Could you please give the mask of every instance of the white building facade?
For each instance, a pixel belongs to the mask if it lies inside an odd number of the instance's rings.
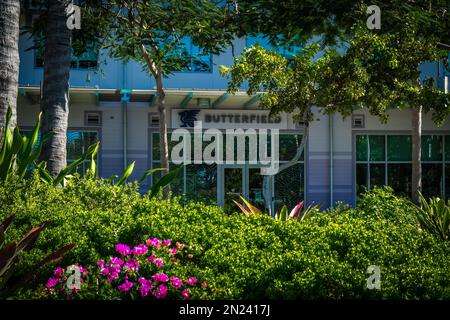
[[[172,186],[172,190],[189,198],[205,200],[227,206],[240,194],[262,207],[268,200],[276,208],[284,204],[291,206],[304,199],[309,203],[322,203],[325,208],[339,200],[354,206],[359,193],[376,185],[390,184],[397,192],[409,194],[411,186],[411,116],[409,110],[391,110],[388,124],[382,124],[364,109],[355,110],[353,116],[343,120],[339,113],[330,117],[317,112],[309,128],[309,135],[304,154],[292,166],[276,175],[271,183],[269,194],[264,189],[264,179],[257,164],[191,164],[185,167],[179,178]],[[68,143],[68,162],[77,159],[87,147],[98,139],[101,143],[98,158],[100,176],[108,177],[121,174],[126,166],[135,160],[136,164],[131,179],[138,179],[147,169],[159,167],[158,112],[154,104],[155,86],[153,79],[143,72],[138,64],[131,62],[125,64],[108,58],[107,53],[103,51],[100,56],[92,55],[74,58],[70,79],[70,105]],[[269,120],[268,111],[258,108],[259,96],[249,97],[243,91],[235,95],[226,94],[227,82],[219,73],[219,66],[233,64],[232,48],[219,55],[211,55],[200,67],[192,63],[184,72],[178,72],[164,80],[166,90],[167,124],[170,132],[178,128],[192,129],[182,115],[187,115],[203,122],[204,129],[279,129],[279,158],[282,164],[290,161],[295,155],[302,139],[302,126],[294,122],[291,115],[285,114],[275,121]],[[450,198],[450,122],[441,127],[434,126],[429,115],[425,115],[423,123],[423,144],[422,149],[424,193]],[[23,35],[20,40],[20,84],[18,102],[18,124],[24,130],[35,124],[39,111],[39,97],[43,71],[39,53],[29,49],[33,42]],[[448,74],[434,65],[423,65],[423,74],[435,76],[447,91],[450,86],[442,80]],[[234,41],[234,55],[240,54],[254,40],[242,38]],[[143,184],[144,190],[153,183],[150,176]]]

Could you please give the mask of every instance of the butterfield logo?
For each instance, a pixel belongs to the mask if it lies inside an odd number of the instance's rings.
[[[197,116],[200,111],[201,110],[184,110],[186,111],[179,112],[181,127],[189,127],[193,128],[194,126],[194,122],[197,121]]]
[[[66,14],[67,18],[66,25],[69,30],[77,29],[81,29],[81,10],[79,6],[71,4],[69,4],[66,9]]]

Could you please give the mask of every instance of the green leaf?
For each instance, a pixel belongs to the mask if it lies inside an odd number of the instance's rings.
[[[150,190],[150,197],[154,197],[158,194],[160,189],[165,187],[171,183],[185,166],[186,165],[181,165],[176,169],[170,172],[163,176],[157,181],[153,184]]]
[[[117,186],[118,186],[122,185],[131,174],[133,172],[135,164],[135,161],[133,161],[126,169],[123,174],[121,178],[114,184]]]

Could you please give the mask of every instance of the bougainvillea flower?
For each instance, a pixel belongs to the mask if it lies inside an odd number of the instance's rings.
[[[157,267],[163,267],[164,265],[163,260],[161,259],[156,259],[155,262],[154,262]]]
[[[194,286],[198,281],[199,280],[193,277],[189,277],[187,283],[192,286]]]
[[[183,284],[183,283],[179,278],[175,277],[171,277],[170,279],[172,283],[172,284],[175,288],[179,288],[184,285]]]
[[[157,299],[164,299],[167,295],[167,287],[163,285],[159,285],[158,288],[158,289],[154,294]]]
[[[127,280],[124,283],[118,286],[118,289],[123,292],[127,292],[132,288],[134,284],[131,282]]]
[[[81,265],[78,265],[79,270],[82,274],[87,275],[89,274],[89,271]]]
[[[172,255],[176,255],[178,252],[179,251],[175,248],[170,248],[169,251]]]
[[[61,268],[60,266],[56,268],[53,273],[55,277],[56,276],[58,277],[60,276],[64,273],[64,269],[63,271],[62,266]]]
[[[59,278],[54,277],[50,277],[47,282],[45,286],[48,289],[55,287],[58,283],[59,282]]]
[[[147,259],[149,263],[153,263],[155,259],[156,258],[154,254],[152,254],[147,258],[149,259]]]
[[[115,250],[121,254],[122,256],[126,256],[126,255],[130,254],[131,251],[129,246],[122,244],[117,244],[115,248]]]
[[[139,269],[139,262],[137,260],[133,259],[130,259],[126,262],[125,267],[132,271],[138,271]]]
[[[141,244],[138,244],[140,245],[134,247],[132,253],[136,256],[145,255],[143,254],[147,253],[148,249],[145,245]]]
[[[122,266],[123,264],[123,260],[117,257],[111,257],[110,260],[111,264],[114,265]]]
[[[105,261],[104,260],[100,260],[101,261],[98,261],[97,265],[101,270],[105,265]]]
[[[182,295],[184,300],[188,300],[190,297],[190,291],[187,289],[185,289],[181,291],[181,295]]]
[[[168,276],[163,273],[159,273],[161,274],[155,274],[152,278],[154,282],[168,282],[169,280]]]

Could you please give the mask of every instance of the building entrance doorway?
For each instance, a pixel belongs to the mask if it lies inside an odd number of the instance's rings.
[[[224,207],[225,211],[230,212],[239,210],[233,200],[240,202],[239,197],[241,195],[253,205],[264,211],[265,209],[264,186],[264,176],[261,175],[260,168],[261,167],[246,164],[242,165],[219,165],[217,184],[218,194],[218,204]]]

